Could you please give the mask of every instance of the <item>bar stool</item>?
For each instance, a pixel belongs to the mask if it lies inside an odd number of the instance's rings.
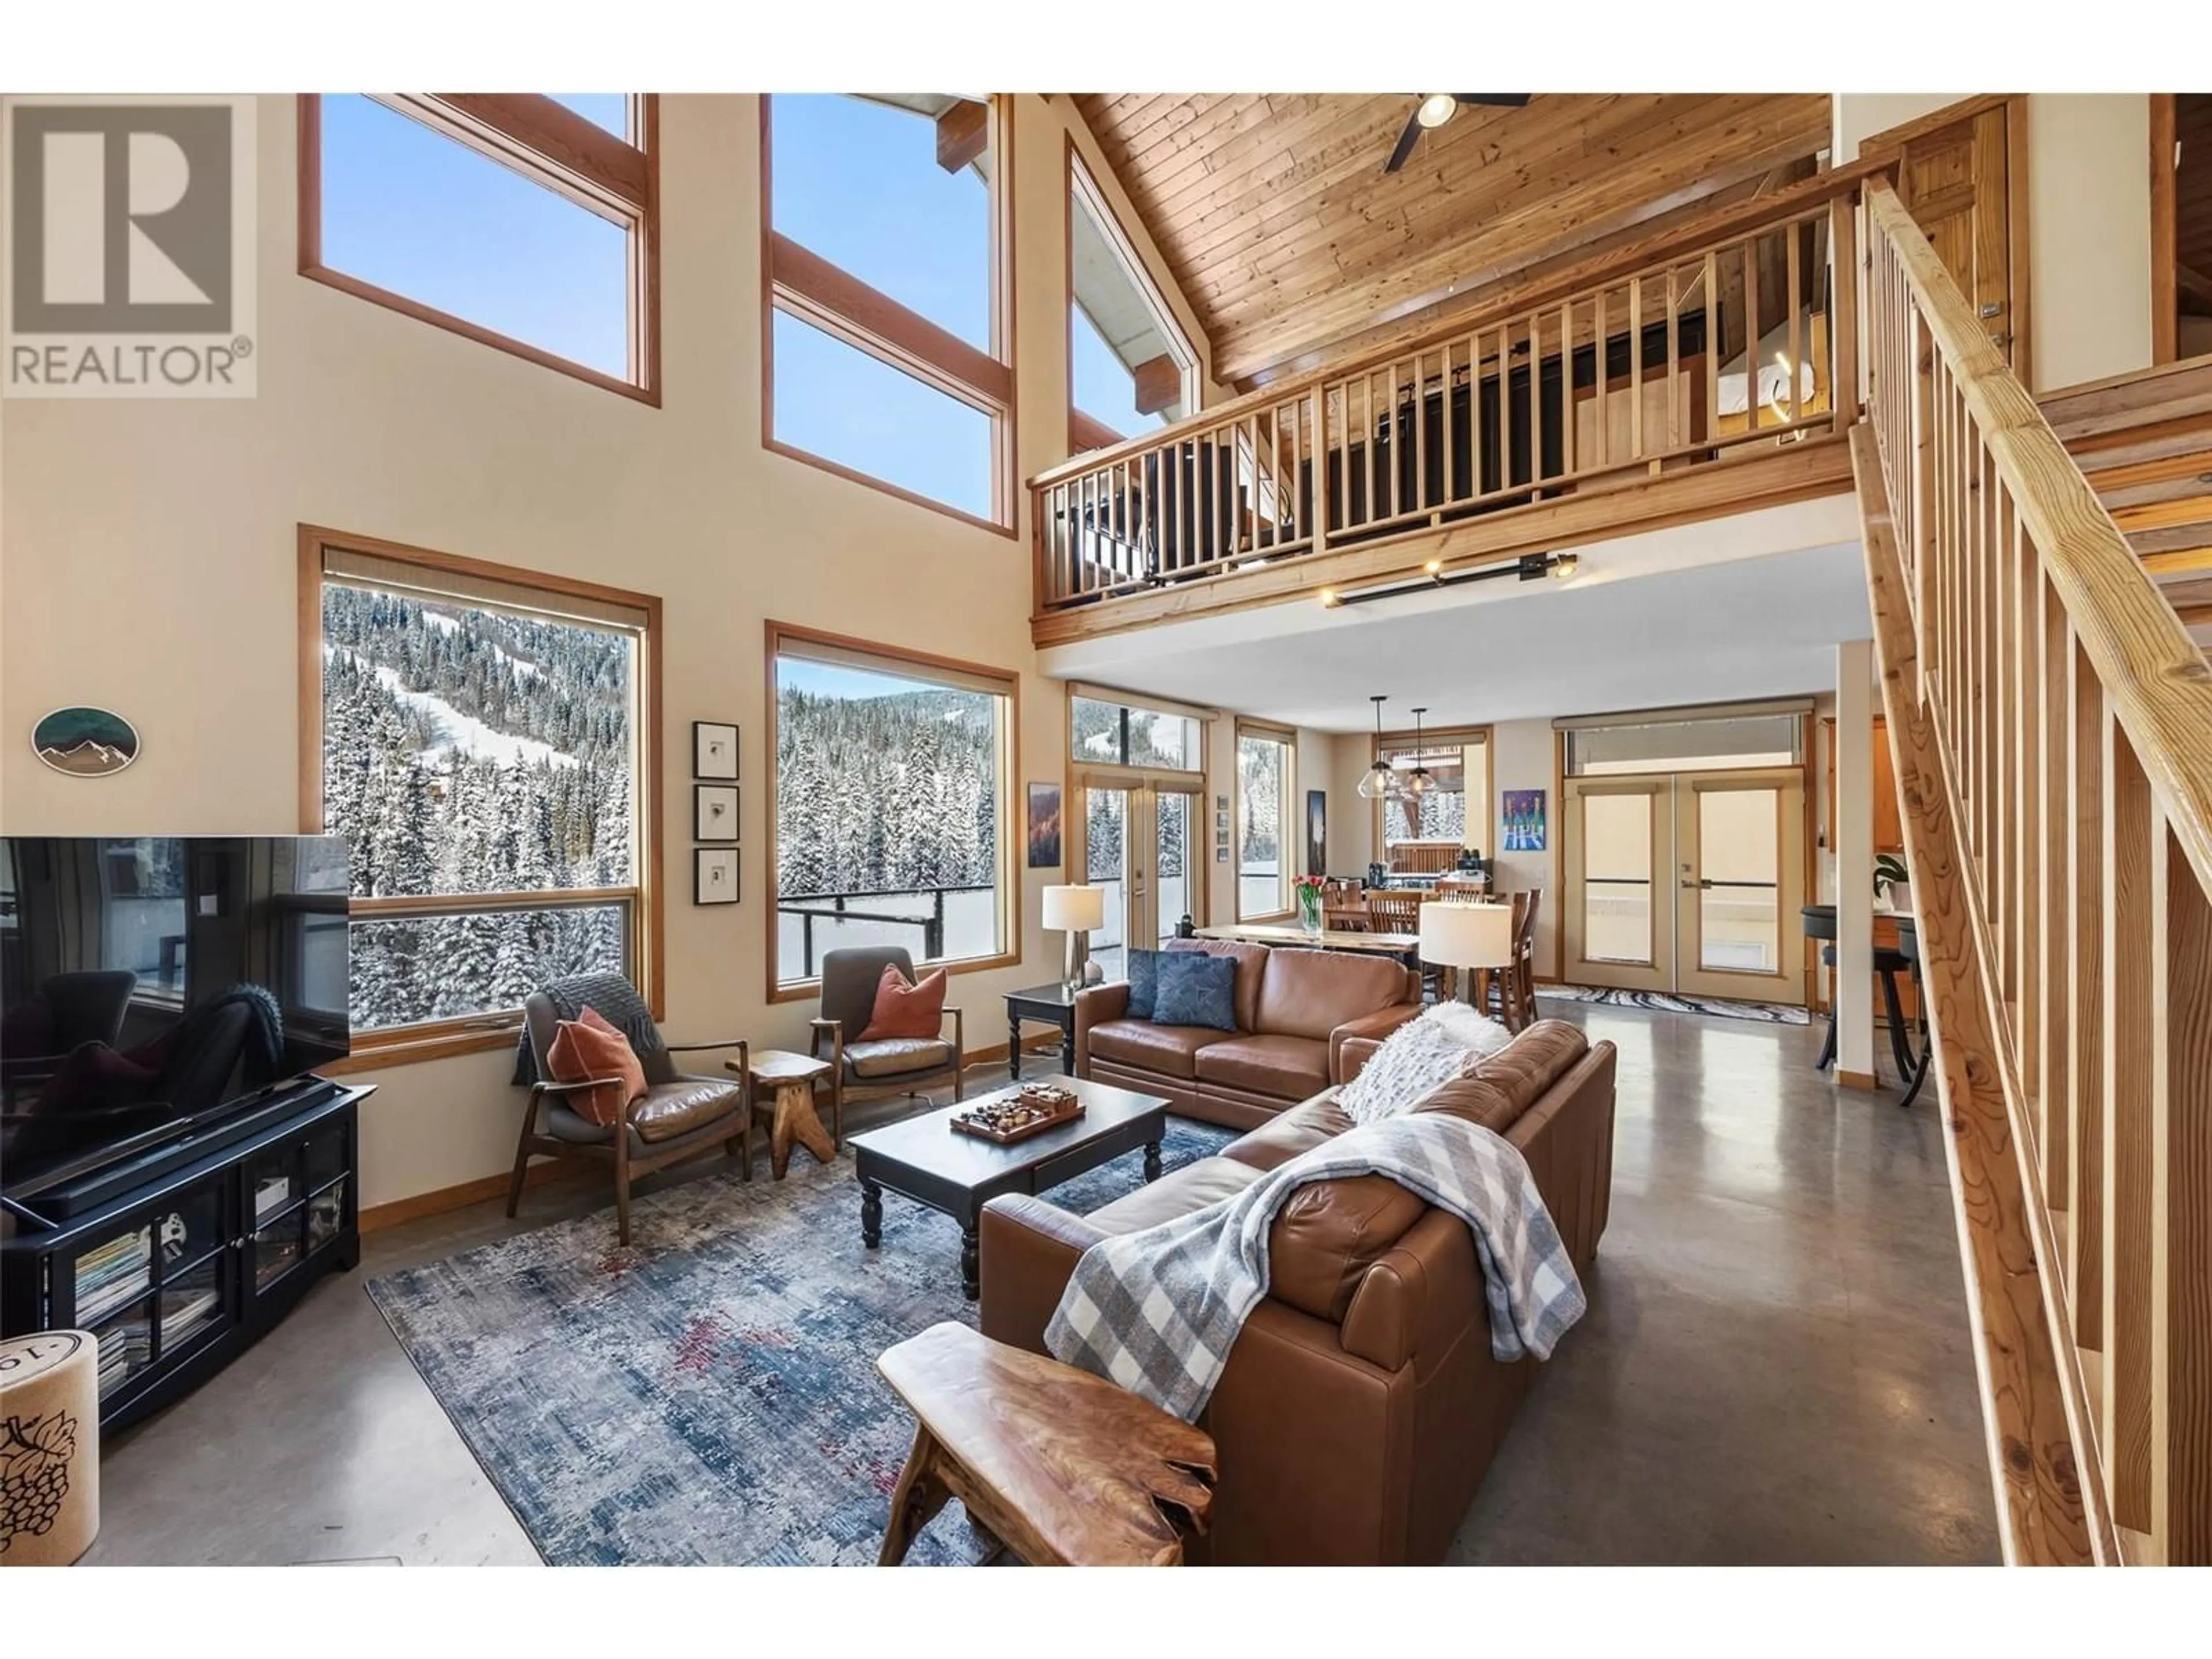
[[[1900,915],[1895,921],[1899,953],[1908,960],[1920,1012],[1920,1042],[1917,1060],[1911,1073],[1910,1086],[1899,1106],[1910,1109],[1926,1079],[1933,1053],[1932,1025],[1929,1016],[1928,995],[1922,977],[1916,921]]]
[[[1896,981],[1897,974],[1913,971],[1914,963],[1900,949],[1877,945],[1873,951],[1873,968],[1881,982],[1893,1054],[1901,1084],[1915,1081],[1916,1063],[1910,1047]],[[1820,955],[1822,964],[1833,970],[1838,964],[1837,908],[1831,904],[1803,906],[1800,915],[1806,938],[1826,941]],[[1835,1062],[1837,1048],[1835,999],[1832,994],[1827,1030],[1815,1070],[1825,1070]]]

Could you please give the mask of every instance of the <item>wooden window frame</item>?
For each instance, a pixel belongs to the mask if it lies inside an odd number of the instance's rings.
[[[1241,847],[1243,826],[1244,800],[1240,769],[1232,800],[1231,873],[1233,890],[1232,910],[1234,921],[1240,924],[1273,921],[1295,915],[1297,906],[1293,878],[1302,872],[1292,867],[1291,848],[1293,826],[1303,823],[1298,812],[1297,739],[1295,729],[1271,722],[1238,716],[1234,722],[1233,744],[1238,750],[1247,737],[1279,744],[1285,750],[1279,854],[1284,866],[1279,878],[1279,896],[1286,902],[1280,908],[1248,916],[1242,912]],[[1296,838],[1302,848],[1302,832]]]
[[[1074,317],[1078,304],[1073,248],[1075,197],[1081,193],[1094,212],[1109,242],[1152,316],[1164,340],[1182,369],[1186,419],[1200,412],[1202,386],[1198,352],[1126,230],[1071,131],[1064,135],[1063,263],[1066,301],[1064,343],[1067,369],[1068,441],[1070,456],[1127,441],[1121,434],[1076,407],[1073,389]]]
[[[779,749],[777,664],[787,643],[823,647],[878,659],[889,672],[942,684],[947,675],[994,681],[1003,686],[1004,717],[998,760],[998,845],[994,880],[999,948],[987,956],[914,961],[916,969],[941,968],[952,975],[1017,965],[1022,959],[1023,934],[1020,793],[1021,677],[1018,672],[769,618],[763,625],[767,735],[765,744],[767,925],[764,963],[767,1000],[771,1004],[817,1000],[820,994],[820,975],[781,983],[779,972],[780,898],[777,852],[779,779],[775,758]]]
[[[478,578],[555,597],[565,596],[640,611],[647,618],[638,652],[635,730],[637,761],[633,818],[636,865],[633,885],[612,889],[558,889],[522,893],[349,898],[351,919],[459,914],[488,909],[556,908],[620,902],[631,906],[633,966],[639,990],[656,1020],[665,1016],[665,902],[659,817],[662,796],[662,602],[655,596],[301,523],[298,527],[297,622],[299,719],[299,811],[302,833],[323,831],[323,593],[327,552],[337,549],[420,568],[433,589],[441,575]],[[523,1021],[520,1008],[420,1023],[353,1036],[350,1057],[325,1070],[364,1070],[512,1046]]]
[[[775,229],[773,205],[772,94],[759,94],[762,372],[761,434],[765,450],[1009,539],[1017,537],[1019,489],[1014,447],[1017,428],[1014,316],[1012,118],[1009,95],[990,95],[988,149],[995,157],[989,210],[992,348],[987,353]],[[992,515],[981,516],[781,440],[775,434],[774,320],[780,311],[988,416],[992,433]]]
[[[1220,710],[1084,681],[1062,682],[1062,741],[1066,762],[1063,775],[1063,866],[1069,880],[1089,880],[1088,805],[1081,800],[1085,789],[1147,790],[1153,793],[1194,794],[1197,799],[1197,848],[1185,848],[1197,868],[1192,888],[1193,919],[1211,915],[1214,880],[1212,768],[1213,724],[1223,717]],[[1076,746],[1073,704],[1079,698],[1127,709],[1179,716],[1194,723],[1194,764],[1185,768],[1128,763],[1081,755]]]
[[[625,142],[544,94],[370,94],[380,103],[626,229],[629,246],[627,313],[629,375],[616,377],[329,266],[322,255],[321,94],[306,94],[298,96],[298,271],[304,277],[655,408],[661,404],[659,94],[630,94],[632,143]]]

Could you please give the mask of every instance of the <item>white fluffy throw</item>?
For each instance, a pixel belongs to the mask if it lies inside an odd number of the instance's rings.
[[[1439,1085],[1459,1075],[1469,1062],[1498,1053],[1511,1041],[1511,1034],[1502,1025],[1462,1001],[1438,1002],[1390,1034],[1352,1081],[1338,1092],[1337,1103],[1356,1123],[1370,1123],[1405,1112]]]

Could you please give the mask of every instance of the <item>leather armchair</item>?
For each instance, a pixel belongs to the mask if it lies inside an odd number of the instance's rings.
[[[842,1149],[842,1108],[848,1096],[865,1099],[912,1093],[950,1081],[955,1101],[962,1099],[964,1062],[964,1024],[962,1009],[949,1006],[942,1012],[951,1026],[949,1037],[869,1039],[861,1038],[872,1016],[876,991],[885,965],[894,965],[910,985],[916,980],[908,951],[898,946],[859,946],[830,950],[822,958],[820,1013],[810,1024],[811,1055],[831,1062],[832,1135],[839,1152]]]
[[[516,1215],[530,1159],[538,1154],[610,1165],[616,1190],[618,1243],[629,1244],[632,1178],[702,1155],[719,1145],[740,1160],[744,1179],[750,1180],[751,1104],[748,1043],[742,1039],[696,1044],[668,1045],[639,1055],[648,1084],[646,1093],[626,1105],[619,1125],[599,1125],[574,1110],[569,1103],[575,1095],[617,1079],[596,1079],[566,1084],[553,1080],[548,1058],[559,1024],[551,999],[539,992],[526,999],[524,1013],[538,1080],[531,1086],[507,1194],[506,1214]],[[721,1077],[679,1072],[674,1055],[734,1049],[738,1057],[733,1074]]]

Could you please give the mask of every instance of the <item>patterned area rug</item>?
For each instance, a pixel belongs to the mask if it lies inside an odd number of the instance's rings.
[[[1560,985],[1538,987],[1538,1000],[1552,999],[1795,1025],[1809,1024],[1812,1017],[1805,1008],[1616,988]]]
[[[872,1565],[912,1434],[912,1419],[874,1368],[881,1351],[941,1320],[976,1317],[959,1291],[959,1231],[951,1218],[886,1194],[881,1249],[863,1247],[850,1156],[824,1169],[799,1152],[784,1182],[769,1181],[764,1159],[750,1185],[732,1174],[698,1179],[642,1199],[634,1207],[634,1246],[617,1249],[606,1211],[371,1281],[368,1289],[399,1342],[549,1564]],[[987,1548],[955,1502],[926,1528],[908,1559],[916,1564],[973,1563]],[[1141,1158],[1133,1153],[1051,1191],[1053,1202],[1086,1213],[1141,1184]],[[1163,1160],[1175,1169],[1218,1151],[1233,1133],[1170,1116]]]

